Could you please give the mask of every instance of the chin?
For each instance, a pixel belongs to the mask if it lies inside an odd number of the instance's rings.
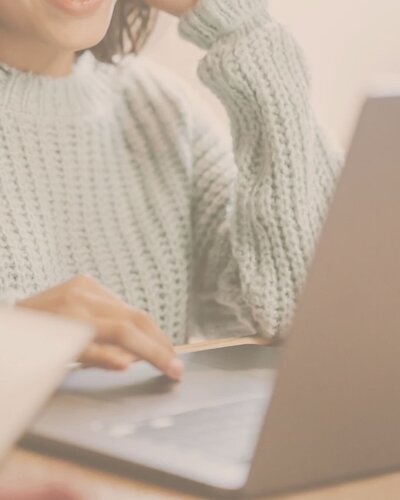
[[[90,12],[81,14],[66,11],[58,7],[59,2],[68,4],[69,0],[45,0],[46,8],[46,22],[42,26],[47,28],[45,37],[47,41],[64,50],[78,51],[90,48],[98,44],[105,36],[109,27],[113,12],[116,0],[97,0],[97,8]]]
[[[107,33],[108,26],[101,29],[89,29],[86,25],[86,29],[81,30],[77,29],[71,30],[64,30],[61,34],[60,32],[52,34],[52,44],[63,50],[71,51],[75,52],[91,48],[100,43]]]

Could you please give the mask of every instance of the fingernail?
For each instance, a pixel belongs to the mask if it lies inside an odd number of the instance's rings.
[[[169,365],[166,371],[166,374],[171,378],[175,380],[179,380],[181,378],[184,367],[184,365],[182,361],[178,358],[174,358]]]

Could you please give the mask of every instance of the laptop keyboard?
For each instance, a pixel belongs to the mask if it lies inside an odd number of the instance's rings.
[[[194,451],[198,454],[232,462],[247,462],[251,460],[266,405],[265,399],[251,399],[185,412],[170,416],[165,416],[134,424],[114,422],[112,426],[99,430],[106,431],[108,435],[118,438],[138,438],[143,441],[184,451]]]

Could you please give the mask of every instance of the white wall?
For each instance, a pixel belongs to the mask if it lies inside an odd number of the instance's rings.
[[[360,103],[371,81],[379,74],[400,73],[400,0],[270,0],[271,11],[278,19],[289,27],[304,48],[312,69],[314,78],[314,98],[316,108],[322,122],[342,144],[347,144]],[[172,68],[196,86],[209,99],[207,94],[197,81],[195,75],[196,64],[202,53],[178,38],[174,21],[165,16],[160,19],[160,25],[147,50],[151,57]],[[216,104],[216,110],[221,115],[221,110]]]

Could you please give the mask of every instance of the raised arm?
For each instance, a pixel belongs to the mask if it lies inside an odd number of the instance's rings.
[[[210,317],[213,303],[225,304],[236,311],[236,316],[242,318],[250,330],[271,338],[282,333],[290,322],[299,292],[304,282],[307,270],[335,183],[341,160],[328,144],[315,119],[310,102],[310,82],[301,51],[287,31],[270,17],[265,0],[200,0],[180,21],[180,34],[208,51],[199,66],[199,77],[222,101],[230,118],[234,153],[233,157],[204,120],[199,118],[194,141],[195,168],[194,220],[196,235],[196,291],[195,304],[200,305],[199,322]]]

